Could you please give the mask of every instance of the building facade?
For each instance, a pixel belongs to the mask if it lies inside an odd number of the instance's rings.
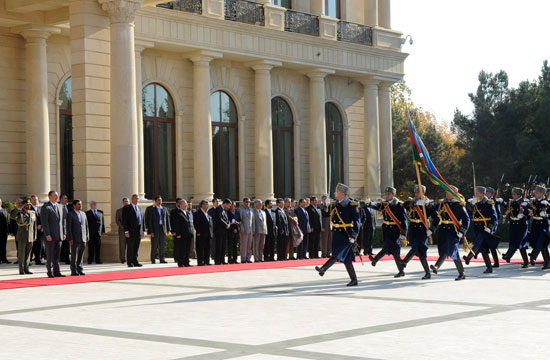
[[[160,193],[167,201],[179,196],[200,200],[214,197],[253,198],[295,197],[324,194],[339,181],[351,185],[351,197],[379,197],[383,186],[393,185],[390,86],[403,77],[405,53],[401,52],[402,33],[391,29],[390,0],[185,0],[172,2],[143,0],[0,0],[0,127],[0,197],[6,201],[25,194],[35,194],[44,200],[50,188],[86,202],[96,200],[109,222],[122,197],[137,193],[144,199]]]

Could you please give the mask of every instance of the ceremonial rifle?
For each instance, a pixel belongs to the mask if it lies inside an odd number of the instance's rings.
[[[495,193],[495,194],[494,198],[495,202],[498,197],[500,189],[502,185],[505,174],[503,173],[497,186]]]

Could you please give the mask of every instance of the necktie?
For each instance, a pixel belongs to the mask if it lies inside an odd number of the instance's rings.
[[[55,210],[56,213],[59,218],[59,210],[57,204],[51,204],[54,206]]]

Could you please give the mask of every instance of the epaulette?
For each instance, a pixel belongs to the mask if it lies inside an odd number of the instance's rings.
[[[350,205],[354,206],[358,206],[359,204],[359,202],[355,201],[350,201]]]
[[[492,199],[491,199],[489,200],[488,201],[489,204],[493,204],[496,202]]]

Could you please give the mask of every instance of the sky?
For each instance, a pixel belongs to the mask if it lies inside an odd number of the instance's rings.
[[[516,87],[522,80],[534,80],[538,78],[543,61],[550,58],[550,0],[392,0],[392,28],[413,37],[413,46],[407,42],[403,47],[403,51],[410,54],[405,63],[405,81],[412,90],[412,99],[415,105],[433,113],[439,121],[451,122],[456,107],[467,115],[474,109],[467,93],[475,92],[478,84],[477,76],[481,70],[493,73],[504,70],[509,74],[509,87]]]

